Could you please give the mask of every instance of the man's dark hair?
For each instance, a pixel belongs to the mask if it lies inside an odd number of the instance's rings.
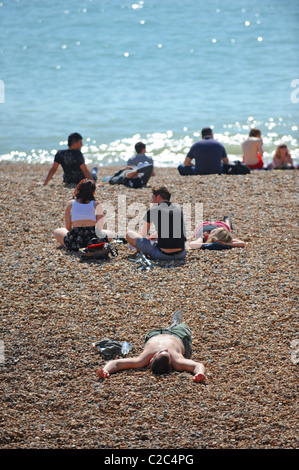
[[[156,196],[160,195],[162,199],[169,201],[170,201],[171,195],[171,194],[166,187],[162,186],[161,187],[157,187],[152,189],[152,192],[154,196]]]
[[[212,129],[210,128],[203,128],[201,132],[202,136],[203,137],[207,136],[211,136],[213,133]]]
[[[256,128],[252,128],[249,133],[249,136],[252,137],[259,137],[261,136],[261,132],[260,130]]]
[[[81,135],[78,133],[73,133],[69,135],[68,140],[68,146],[70,147],[75,143],[76,143],[81,140],[83,139]]]
[[[169,362],[169,357],[167,356],[159,356],[161,357],[154,358],[151,364],[151,369],[153,373],[159,375],[169,373],[171,369],[171,366]]]
[[[142,142],[137,142],[135,145],[135,150],[137,154],[143,153],[142,152],[146,147],[146,145]]]

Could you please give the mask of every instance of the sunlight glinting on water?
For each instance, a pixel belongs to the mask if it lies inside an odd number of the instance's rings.
[[[192,134],[188,134],[188,129],[184,128],[185,135],[176,136],[171,130],[164,133],[155,133],[144,136],[136,134],[131,137],[120,140],[116,140],[108,144],[98,144],[95,140],[88,137],[84,140],[82,151],[88,164],[92,163],[100,166],[105,165],[111,165],[115,166],[126,164],[127,160],[134,154],[134,146],[137,141],[141,140],[146,143],[146,153],[154,158],[157,167],[177,166],[178,164],[182,163],[192,144],[200,139],[200,132],[195,132]],[[250,124],[242,125],[238,122],[233,124],[224,126],[224,132],[215,132],[214,138],[222,143],[225,147],[230,161],[238,160],[242,160],[242,142],[246,139],[250,129],[260,124],[252,119]],[[261,137],[263,138],[264,158],[265,163],[270,162],[276,147],[283,142],[287,144],[291,152],[292,157],[295,162],[299,164],[299,150],[297,140],[292,135],[282,133],[283,128],[278,129],[280,132],[273,131],[277,126],[273,119],[269,119],[269,123],[264,124],[272,131]],[[32,149],[30,153],[15,151],[2,156],[2,160],[19,161],[26,161],[29,163],[48,163],[52,162],[57,150],[67,147],[67,141],[59,141],[59,148],[48,151],[43,149]],[[239,128],[240,132],[232,133],[232,129]]]

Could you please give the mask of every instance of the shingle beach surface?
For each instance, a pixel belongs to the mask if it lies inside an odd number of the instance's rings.
[[[119,208],[119,196],[126,197],[127,210],[136,201],[149,208],[152,186],[166,185],[172,193],[172,202],[191,207],[191,217],[196,204],[203,203],[204,220],[216,220],[230,214],[233,220],[234,236],[246,241],[246,247],[223,251],[189,251],[185,263],[156,264],[152,270],[142,271],[132,260],[132,253],[127,245],[117,244],[119,255],[106,261],[81,261],[78,255],[68,253],[53,240],[53,229],[63,225],[65,203],[73,196],[73,189],[62,184],[61,171],[57,173],[47,187],[31,185],[35,181],[43,181],[50,166],[2,162],[0,166],[1,190],[1,375],[2,391],[0,445],[1,449],[56,449],[60,448],[117,449],[181,449],[298,448],[298,410],[296,406],[299,355],[298,302],[298,171],[258,171],[238,176],[218,175],[181,177],[175,168],[158,168],[147,188],[135,190],[106,183],[95,192],[100,201]],[[93,342],[106,338],[130,342],[133,348],[129,355],[139,354],[143,348],[145,334],[152,328],[169,325],[172,314],[177,309],[183,310],[183,320],[192,328],[192,359],[205,363],[207,379],[205,385],[193,383],[191,374],[174,372],[167,376],[156,377],[147,369],[123,371],[99,382],[96,372],[106,362],[92,346]],[[114,168],[99,168],[99,180],[112,174]]]

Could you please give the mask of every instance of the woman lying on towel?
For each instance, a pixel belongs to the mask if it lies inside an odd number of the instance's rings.
[[[231,234],[232,226],[231,220],[229,217],[225,216],[223,221],[209,222],[205,222],[199,225],[195,231],[195,240],[190,242],[189,247],[192,249],[204,249],[217,250],[230,249],[234,247],[245,247],[245,242],[233,238]]]

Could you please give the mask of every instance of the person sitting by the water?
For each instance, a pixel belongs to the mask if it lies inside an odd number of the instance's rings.
[[[189,242],[189,248],[194,249],[229,249],[235,247],[244,247],[246,243],[241,240],[235,239],[233,238],[231,233],[232,227],[232,223],[230,217],[225,216],[223,221],[208,222],[204,222],[197,227],[194,234],[196,240]]]
[[[288,148],[286,144],[282,143],[276,149],[272,162],[268,165],[267,169],[294,169],[294,166],[292,158]]]
[[[113,185],[118,184],[137,189],[145,186],[149,180],[152,174],[153,169],[153,165],[146,162],[141,162],[136,166],[127,166],[117,171],[109,180],[109,184]]]
[[[183,213],[180,207],[170,202],[171,195],[167,188],[162,187],[152,189],[152,201],[153,205],[146,213],[144,217],[144,223],[140,233],[132,231],[128,231],[126,235],[126,239],[130,245],[136,248],[137,250],[149,255],[152,259],[167,260],[180,260],[186,257],[185,243],[186,239]],[[152,222],[157,231],[148,238]]]
[[[139,356],[131,358],[129,357],[108,361],[105,366],[97,371],[98,378],[105,379],[112,374],[127,369],[137,369],[149,366],[154,374],[160,375],[169,373],[173,369],[177,371],[188,371],[194,374],[193,381],[201,383],[205,382],[205,368],[202,363],[191,360],[191,350],[192,340],[190,328],[186,323],[181,323],[181,317],[180,312],[176,312],[173,316],[173,320],[171,326],[167,328],[160,328],[149,331],[145,337],[145,345],[143,351]]]
[[[226,151],[224,147],[221,143],[214,139],[212,128],[203,128],[201,133],[202,135],[202,139],[192,145],[185,159],[184,163],[178,166],[178,170],[181,175],[200,175],[219,174],[223,173],[223,166],[229,164],[229,163]],[[195,165],[191,164],[193,159],[195,161]]]
[[[243,155],[243,163],[251,169],[263,169],[264,164],[262,159],[263,155],[263,142],[261,138],[261,132],[258,128],[254,128],[250,130],[248,138],[244,141],[242,145]]]
[[[103,213],[101,203],[95,199],[95,194],[96,186],[95,182],[85,178],[84,180],[80,181],[75,189],[74,198],[67,203],[65,210],[65,227],[55,228],[54,235],[58,242],[69,250],[76,251],[87,246],[91,239],[97,238],[96,228],[107,236],[109,240],[113,237],[108,230],[102,231],[103,217]]]
[[[149,180],[151,176],[155,176],[154,167],[154,163],[153,158],[146,155],[146,145],[142,142],[138,142],[135,144],[135,148],[136,154],[128,159],[127,164],[128,167],[134,167],[138,166],[139,163],[147,163],[153,167],[152,172],[147,174],[143,176],[143,183],[145,187],[146,185]]]
[[[58,151],[54,158],[54,162],[48,173],[43,185],[47,185],[55,174],[60,164],[63,169],[63,181],[67,184],[78,184],[82,179],[87,178],[93,181],[97,181],[97,167],[94,167],[90,172],[85,164],[85,160],[81,151],[82,145],[82,136],[77,133],[71,133],[68,138],[68,149]]]

